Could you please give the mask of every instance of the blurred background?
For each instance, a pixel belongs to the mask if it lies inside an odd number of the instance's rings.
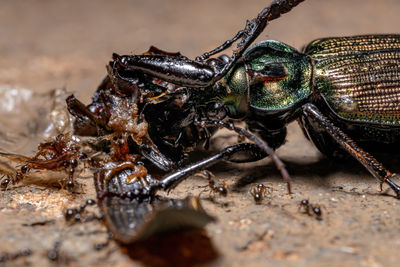
[[[263,160],[262,167],[252,165],[239,171],[231,166],[220,165],[221,171],[213,170],[218,177],[224,177],[230,191],[227,200],[204,201],[205,208],[219,219],[218,223],[210,225],[207,230],[213,244],[220,255],[215,262],[224,265],[264,266],[270,264],[305,266],[388,266],[397,264],[400,241],[398,226],[400,221],[399,200],[377,193],[378,184],[363,168],[353,161],[338,164],[323,158],[304,138],[296,124],[289,127],[289,142],[277,152],[285,162],[294,179],[292,196],[287,195],[285,186],[273,165]],[[191,59],[216,47],[243,29],[246,19],[254,18],[261,9],[269,4],[270,0],[203,0],[199,1],[175,0],[85,0],[59,0],[13,1],[1,0],[0,5],[0,87],[28,88],[37,92],[46,92],[55,88],[65,88],[87,103],[106,73],[105,67],[114,52],[122,54],[143,53],[152,45],[164,50],[181,53]],[[32,245],[35,239],[35,254],[26,261],[50,265],[45,253],[60,236],[66,241],[62,249],[74,259],[73,263],[103,265],[129,265],[133,262],[115,245],[101,252],[94,251],[92,245],[97,233],[84,228],[59,234],[58,230],[66,229],[62,214],[65,203],[79,205],[83,200],[94,196],[92,187],[90,195],[68,196],[65,192],[40,190],[49,194],[41,200],[54,200],[50,205],[58,216],[51,233],[44,227],[21,228],[21,222],[34,214],[54,219],[54,214],[49,216],[42,204],[41,208],[34,202],[22,205],[13,203],[15,199],[26,200],[27,196],[38,195],[38,191],[27,192],[25,187],[3,193],[0,203],[2,227],[0,233],[1,246],[0,251]],[[300,49],[316,38],[376,33],[398,33],[400,22],[400,0],[307,0],[292,11],[269,25],[258,40],[275,39]],[[273,193],[262,205],[256,205],[248,192],[252,183],[272,183]],[[297,205],[302,198],[323,206],[324,219],[319,221],[298,212]],[[198,186],[207,184],[202,179],[194,179],[172,191],[172,195],[185,196],[188,192],[199,193]],[[17,241],[9,244],[6,234],[17,236]],[[106,235],[103,226],[100,241]],[[400,166],[393,159],[390,166]],[[62,198],[68,198],[59,206]],[[43,238],[39,240],[38,231]]]
[[[68,90],[90,95],[105,74],[105,65],[110,59],[113,52],[124,54],[145,52],[151,44],[168,51],[178,51],[191,58],[212,49],[231,37],[245,25],[245,20],[253,18],[270,1],[209,0],[195,1],[173,0],[146,1],[134,0],[125,0],[109,1],[105,0],[79,1],[46,0],[26,1],[0,1],[0,86],[7,84],[44,91],[57,87],[64,87]],[[299,49],[316,38],[371,33],[398,33],[398,16],[400,9],[400,3],[395,0],[307,0],[290,13],[270,24],[258,40],[276,39],[289,44]]]

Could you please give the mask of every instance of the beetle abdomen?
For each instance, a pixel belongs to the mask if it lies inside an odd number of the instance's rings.
[[[305,53],[315,60],[315,91],[323,96],[334,111],[341,117],[355,121],[384,124],[400,125],[400,35],[368,35],[350,37],[319,39],[306,46]]]

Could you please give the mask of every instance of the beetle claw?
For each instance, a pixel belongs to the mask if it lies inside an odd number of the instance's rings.
[[[400,175],[395,173],[393,173],[387,177],[382,181],[380,187],[382,191],[382,184],[385,182],[389,185],[396,194],[396,196],[399,200],[400,198],[400,186],[399,186],[390,179],[400,179]]]

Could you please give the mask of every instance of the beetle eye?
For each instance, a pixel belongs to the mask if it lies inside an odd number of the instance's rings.
[[[260,71],[256,72],[256,76],[255,74],[256,79],[260,79],[264,82],[277,82],[282,80],[288,77],[288,74],[286,69],[282,64],[276,63],[271,63],[273,64],[268,64],[264,66],[264,68]]]
[[[264,66],[261,70],[250,70],[249,69],[248,74],[253,77],[255,81],[266,82],[277,82],[282,80],[288,77],[288,73],[286,68],[280,63],[269,63]]]
[[[270,64],[266,64],[264,68],[260,71],[258,72],[261,74],[270,77],[287,77],[288,74],[285,67],[282,64],[278,63],[274,63]]]

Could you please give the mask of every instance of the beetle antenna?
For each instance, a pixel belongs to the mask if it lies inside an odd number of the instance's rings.
[[[257,16],[251,20],[246,22],[246,25],[244,29],[239,31],[232,39],[226,41],[221,45],[213,50],[205,53],[199,57],[196,58],[196,61],[203,61],[211,56],[216,54],[232,46],[232,44],[240,38],[242,38],[236,49],[233,53],[228,64],[219,72],[214,80],[216,81],[223,77],[236,61],[256,38],[260,35],[267,25],[269,21],[273,20],[280,17],[281,15],[290,11],[304,0],[274,0],[269,7],[263,9]]]

